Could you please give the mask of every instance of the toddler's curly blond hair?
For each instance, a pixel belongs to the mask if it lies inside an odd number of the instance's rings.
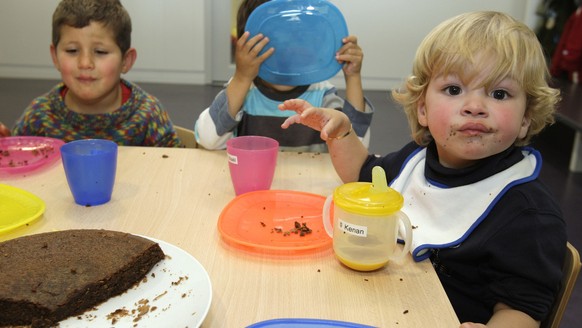
[[[532,137],[537,134],[547,125],[554,122],[553,114],[559,99],[559,90],[548,87],[549,73],[542,48],[534,32],[525,25],[504,13],[489,11],[482,11],[462,14],[445,21],[434,28],[420,44],[413,62],[413,69],[402,89],[392,91],[393,98],[404,107],[411,129],[413,139],[420,145],[427,145],[432,139],[428,128],[419,125],[417,110],[419,101],[423,101],[430,79],[437,74],[455,74],[464,81],[470,81],[483,69],[493,67],[490,75],[482,81],[481,85],[488,89],[505,78],[511,78],[521,85],[526,94],[526,109],[525,114],[531,121],[526,137],[515,141],[516,146],[527,145]]]

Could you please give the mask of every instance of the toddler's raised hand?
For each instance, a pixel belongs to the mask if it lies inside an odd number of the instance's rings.
[[[290,99],[292,100],[287,100],[278,106],[280,110],[291,110],[296,112],[296,114],[287,118],[281,126],[284,129],[288,128],[290,125],[299,123],[321,132],[320,137],[326,141],[331,138],[336,138],[345,135],[347,131],[351,131],[351,124],[348,117],[342,112],[338,110],[330,108],[318,108],[314,107],[307,101],[300,99]]]
[[[262,34],[258,34],[250,38],[249,32],[245,32],[239,39],[236,44],[235,59],[236,66],[235,77],[252,81],[258,74],[260,66],[275,50],[274,48],[270,48],[261,55],[259,55],[260,51],[266,46],[269,41],[269,39]]]

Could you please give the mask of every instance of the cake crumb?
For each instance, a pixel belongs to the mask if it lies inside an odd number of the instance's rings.
[[[169,292],[165,291],[163,293],[155,297],[154,300],[155,301],[157,301],[158,300]]]
[[[125,308],[120,308],[111,313],[106,316],[108,320],[111,320],[111,324],[114,325],[115,325],[120,318],[128,316],[131,313]]]

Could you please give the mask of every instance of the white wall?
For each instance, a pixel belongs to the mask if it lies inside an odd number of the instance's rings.
[[[206,32],[204,19],[205,5],[209,0],[122,0],[132,19],[133,28],[132,45],[137,49],[138,59],[132,71],[128,73],[127,78],[137,81],[146,82],[190,83],[201,84],[206,82],[205,51]],[[51,37],[51,24],[52,14],[59,0],[0,0],[0,77],[40,78],[59,79],[60,75],[53,67],[50,57],[49,48]]]
[[[429,30],[444,19],[465,11],[487,9],[507,12],[531,26],[535,24],[534,8],[540,0],[377,0],[332,0],[345,16],[350,34],[356,34],[364,51],[363,80],[365,88],[385,90],[399,84],[410,71],[410,64],[417,46]],[[133,20],[133,46],[138,50],[138,61],[126,78],[139,82],[150,82],[204,84],[212,80],[211,64],[212,56],[207,54],[212,38],[208,13],[213,1],[231,1],[227,0],[122,0]],[[0,77],[39,78],[59,79],[59,75],[53,67],[50,59],[49,50],[52,14],[59,0],[0,0]],[[343,78],[339,75],[332,81],[343,88]],[[229,23],[230,13],[225,13],[225,24]]]
[[[332,0],[345,16],[348,27],[349,33],[358,36],[359,43],[364,52],[364,59],[362,71],[364,88],[385,90],[398,86],[411,71],[411,63],[417,47],[426,34],[436,25],[446,19],[467,11],[482,10],[493,10],[505,12],[526,23],[531,27],[535,24],[535,8],[540,0],[411,0]],[[338,75],[333,80],[334,84],[344,86],[342,75]]]

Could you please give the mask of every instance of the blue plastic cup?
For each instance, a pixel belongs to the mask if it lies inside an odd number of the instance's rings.
[[[85,206],[92,206],[107,203],[111,198],[116,174],[117,156],[117,151],[118,147],[116,143],[109,140],[93,139],[87,139],[69,142],[65,144],[60,148],[61,152],[62,161],[67,181],[76,203]]]

